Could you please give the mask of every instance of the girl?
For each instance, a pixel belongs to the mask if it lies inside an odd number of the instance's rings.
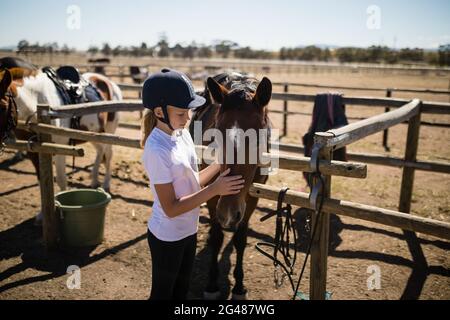
[[[189,119],[189,110],[203,105],[206,101],[203,97],[196,95],[191,82],[183,73],[168,69],[164,69],[150,76],[144,83],[142,94],[143,104],[147,109],[143,120],[141,144],[144,148],[142,159],[149,178],[154,198],[151,217],[148,222],[148,240],[152,261],[152,286],[150,299],[186,299],[196,251],[197,234],[200,205],[215,196],[237,194],[242,189],[244,181],[241,176],[227,176],[229,169],[218,176],[214,182],[206,187],[209,181],[219,173],[220,164],[214,163],[198,173],[195,147],[189,132],[184,128]]]

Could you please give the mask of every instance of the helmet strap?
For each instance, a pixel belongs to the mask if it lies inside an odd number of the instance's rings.
[[[158,117],[159,120],[168,125],[169,128],[174,131],[174,128],[171,126],[169,117],[167,109],[167,106],[162,106],[162,110],[164,115],[164,118],[160,118]]]

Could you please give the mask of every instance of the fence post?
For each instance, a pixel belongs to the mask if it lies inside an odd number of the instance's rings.
[[[416,162],[417,155],[419,136],[421,117],[421,109],[422,103],[419,103],[419,113],[408,120],[408,128],[405,155],[405,161],[412,162]],[[412,196],[413,190],[415,169],[410,167],[404,167],[403,171],[399,204],[399,212],[410,213]],[[419,241],[415,232],[403,230],[404,235],[415,266],[419,270],[426,270],[428,267],[427,261]],[[414,285],[409,282],[405,290],[400,299],[407,299],[409,300],[418,298],[414,293],[417,289],[411,289]]]
[[[390,152],[390,149],[388,145],[388,129],[387,129],[383,131],[383,147],[386,149],[384,150]],[[392,98],[392,90],[390,89],[386,89],[386,97],[390,98],[391,96]],[[390,107],[386,107],[385,110],[385,112],[389,112],[390,111]]]
[[[123,83],[124,83],[124,67],[125,66],[121,65],[119,67],[119,72],[120,82]]]
[[[54,197],[53,171],[52,156],[53,154],[39,153],[40,190],[41,198],[41,209],[43,216],[43,236],[45,245],[48,250],[56,249],[58,245],[59,235],[59,218],[55,212]],[[47,105],[37,105],[37,113],[38,123],[50,124],[50,118],[48,114],[50,107]],[[47,134],[38,134],[38,140],[40,143],[51,142],[51,135]]]
[[[422,102],[419,105],[419,110],[418,114],[414,116],[409,119],[406,145],[405,154],[404,160],[410,162],[415,162],[417,155],[421,117],[421,110]],[[400,199],[399,204],[399,212],[409,213],[411,208],[411,203],[414,179],[415,168],[411,167],[404,167],[403,170]]]
[[[287,136],[287,130],[288,112],[288,101],[286,100],[284,100],[283,113],[283,137]],[[284,86],[284,93],[288,93],[289,91],[289,85],[287,82]]]
[[[310,300],[325,300],[326,296],[327,262],[329,237],[330,216],[329,213],[321,212],[320,219],[317,219],[316,212],[313,212],[311,221],[312,225],[311,230],[314,230],[316,222],[318,224],[317,227],[316,233],[312,242],[311,250],[310,273]],[[331,176],[327,176],[323,175],[324,185],[324,193],[320,195],[318,201],[320,201],[320,197],[330,198],[331,189]],[[331,161],[332,157],[332,148],[325,147],[320,150],[319,158],[324,160]],[[317,143],[319,138],[323,143],[334,136],[329,133],[316,133],[315,138],[315,143]],[[317,183],[317,181],[313,181],[312,189]]]

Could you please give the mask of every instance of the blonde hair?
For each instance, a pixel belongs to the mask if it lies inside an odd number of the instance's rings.
[[[155,114],[154,114],[153,110],[149,109],[145,110],[141,125],[141,138],[140,142],[142,149],[145,145],[146,141],[152,130],[153,130],[157,123],[157,119]]]

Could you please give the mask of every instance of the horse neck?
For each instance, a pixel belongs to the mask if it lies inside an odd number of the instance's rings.
[[[51,106],[58,106],[62,104],[61,98],[59,96],[56,88],[52,81],[47,76],[45,73],[38,73],[37,75],[25,78],[22,86],[17,86],[17,93],[16,102],[18,107],[19,117],[22,121],[35,113],[37,109],[37,104],[47,104]]]

